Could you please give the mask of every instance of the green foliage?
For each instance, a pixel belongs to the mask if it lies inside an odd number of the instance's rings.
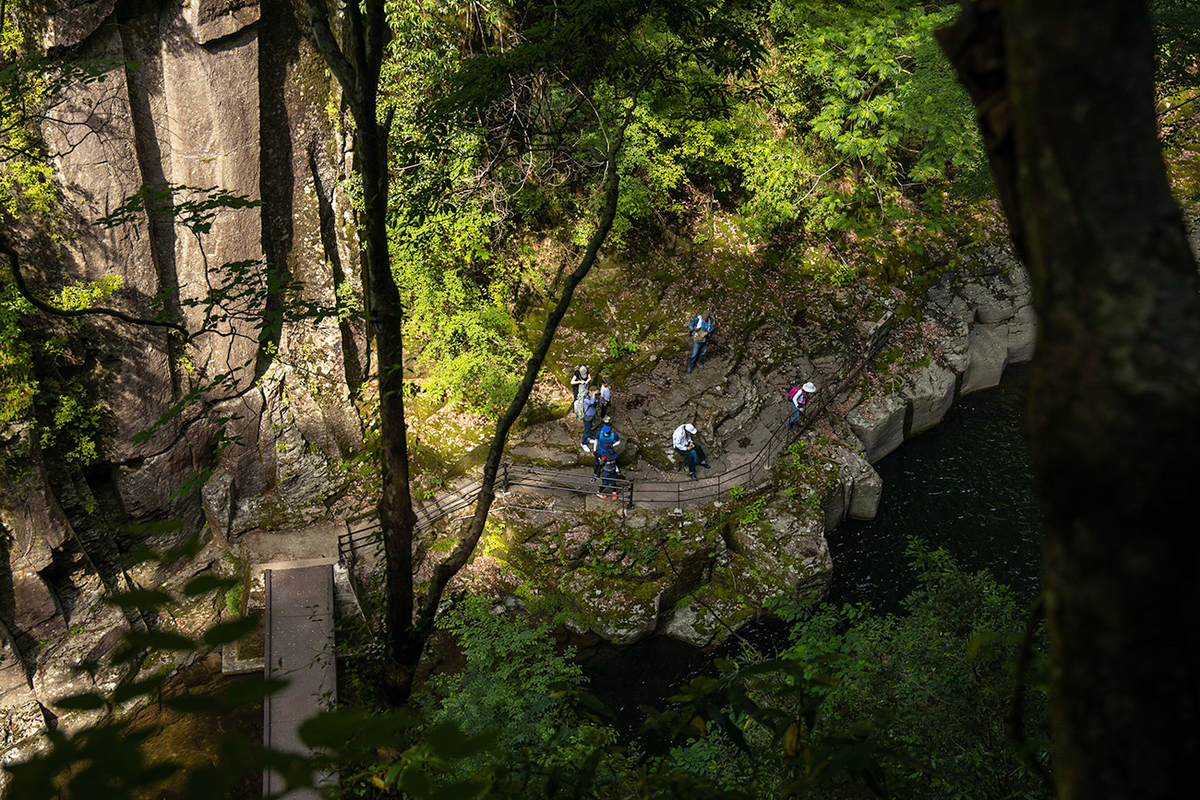
[[[504,615],[493,616],[482,599],[469,597],[444,616],[438,625],[455,634],[467,660],[461,673],[436,679],[434,689],[444,695],[439,710],[432,716],[432,724],[452,722],[469,735],[494,734],[499,752],[510,753],[529,750],[533,758],[551,761],[559,757],[548,746],[567,747],[582,740],[583,733],[574,729],[582,724],[566,700],[566,690],[582,684],[581,669],[556,653],[545,626],[529,626]],[[482,766],[482,761],[464,765],[475,769]]]
[[[0,422],[9,422],[24,417],[31,411],[38,386],[34,371],[31,344],[24,338],[21,320],[33,313],[33,307],[21,298],[12,284],[2,284],[0,288]]]
[[[49,421],[40,426],[40,442],[43,449],[58,448],[65,460],[87,464],[97,459],[96,439],[100,428],[102,409],[88,398],[87,390],[75,379],[65,383],[47,382],[42,385],[53,390],[44,397],[49,410]]]
[[[893,714],[884,732],[895,745],[928,766],[931,772],[905,772],[895,776],[904,793],[930,798],[999,797],[1015,798],[1045,796],[1045,790],[1006,738],[1004,727],[1013,685],[1012,667],[1024,628],[1024,616],[1009,591],[984,574],[969,575],[959,570],[944,552],[914,554],[922,575],[920,587],[905,601],[906,617],[873,617],[847,609],[840,612],[828,611],[797,626],[791,655],[814,668],[824,663],[834,679],[823,706],[831,726],[859,717],[870,708],[890,708]],[[1047,760],[1045,689],[1037,686],[1027,696],[1036,757]]]
[[[406,326],[411,336],[424,343],[417,361],[431,374],[424,384],[425,390],[465,402],[491,416],[498,416],[511,400],[519,380],[518,371],[530,354],[517,335],[517,329],[508,307],[515,276],[491,269],[488,242],[489,218],[481,213],[441,214],[429,219],[393,229],[393,267],[407,300]]]
[[[86,283],[75,283],[64,287],[57,292],[50,303],[60,309],[70,311],[91,308],[98,302],[106,298],[119,289],[122,283],[120,276],[105,276],[97,280]]]
[[[22,27],[4,20],[3,34],[0,38],[0,158],[0,207],[14,217],[30,215],[45,219],[56,206],[57,194],[52,181],[53,169],[44,156],[38,123],[42,108],[53,91],[57,76],[47,73],[44,58],[39,54],[28,54]]]
[[[609,334],[607,342],[607,352],[610,361],[619,361],[626,355],[631,354],[636,352],[638,348],[637,344],[630,342],[621,342],[615,334]]]
[[[232,615],[236,615],[241,613],[242,599],[244,588],[242,581],[239,581],[228,588],[225,594],[225,606],[228,613]]]
[[[1028,798],[1049,796],[1006,737],[1005,724],[1014,683],[1013,664],[1023,636],[1024,616],[1009,591],[985,574],[964,574],[944,552],[911,551],[922,576],[920,585],[905,602],[906,616],[878,617],[859,607],[822,608],[814,612],[785,600],[776,601],[775,612],[793,624],[792,644],[782,657],[794,672],[790,682],[763,682],[753,689],[756,705],[784,712],[812,711],[805,740],[847,741],[865,734],[894,767],[865,782],[831,776],[813,788],[816,797],[854,798],[872,796],[871,781],[884,783],[896,796],[930,798]],[[786,761],[742,747],[724,730],[717,736],[708,733],[675,753],[676,763],[707,776],[704,763],[726,765],[774,790],[796,780]],[[1026,687],[1027,735],[1033,758],[1047,762],[1045,687]],[[811,697],[792,699],[793,683],[811,687]],[[1045,652],[1041,638],[1033,643],[1035,653]],[[701,762],[693,747],[708,760]]]
[[[68,349],[69,343],[65,335],[50,335],[46,320],[19,295],[14,284],[2,284],[0,288],[0,422],[28,419],[36,412],[35,426],[43,449],[55,449],[65,460],[86,464],[97,458],[96,439],[100,430],[102,411],[79,379],[62,377],[55,369],[49,377],[38,380],[37,363],[39,359],[52,363]],[[64,287],[51,298],[51,304],[65,310],[87,309],[119,289],[120,278],[109,277],[89,283],[74,283]],[[68,333],[77,330],[78,324],[72,321],[64,326]]]
[[[855,250],[863,238],[884,234],[917,235],[928,223],[949,224],[966,210],[965,203],[990,193],[986,164],[970,104],[933,39],[932,31],[952,20],[953,10],[923,3],[858,0],[833,4],[801,0],[774,0],[768,11],[775,53],[762,79],[773,104],[747,103],[738,112],[738,141],[747,195],[742,208],[753,230],[766,237],[802,227],[813,245],[842,237]],[[835,286],[854,280],[852,269],[833,261],[827,265]]]
[[[403,167],[395,171],[391,241],[394,268],[406,300],[408,333],[419,345],[424,388],[494,416],[506,405],[530,351],[514,325],[560,285],[547,274],[575,261],[594,229],[602,198],[603,154],[622,141],[618,164],[623,183],[609,248],[616,248],[651,220],[681,214],[685,208],[672,194],[684,185],[689,163],[703,164],[722,130],[721,109],[727,75],[745,71],[761,49],[736,3],[672,4],[660,7],[625,1],[598,6],[584,2],[515,8],[505,4],[452,2],[435,7],[403,1],[389,4],[388,14],[396,39],[385,70],[387,96],[396,104],[393,147]]]
[[[886,764],[909,761],[903,754],[887,748],[879,734],[879,721],[856,721],[849,729],[830,731],[821,724],[821,695],[819,689],[823,678],[807,676],[803,666],[787,658],[760,661],[742,666],[726,660],[717,660],[718,677],[696,677],[671,699],[679,708],[649,715],[647,726],[685,743],[674,748],[665,760],[665,770],[688,770],[700,781],[720,788],[716,796],[753,797],[774,796],[790,797],[807,794],[845,776],[866,785],[874,794],[888,796]]]

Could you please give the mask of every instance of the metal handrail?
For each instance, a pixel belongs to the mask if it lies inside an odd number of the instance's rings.
[[[805,412],[795,429],[781,423],[771,434],[753,458],[729,470],[692,481],[637,481],[621,478],[611,480],[626,494],[626,506],[662,507],[671,506],[677,509],[721,497],[733,486],[753,486],[769,471],[772,458],[796,442],[824,413],[830,404],[857,376],[882,347],[891,331],[895,313],[889,311],[887,317],[881,320],[854,368],[832,389],[822,392],[819,400]],[[516,485],[539,489],[589,494],[599,487],[584,474],[504,462],[497,476],[504,490]],[[480,478],[419,509],[414,532],[427,528],[451,513],[475,502],[483,484]],[[353,530],[347,522],[347,533],[338,536],[339,556],[344,559],[352,559],[358,546],[375,537],[380,529],[378,521]]]

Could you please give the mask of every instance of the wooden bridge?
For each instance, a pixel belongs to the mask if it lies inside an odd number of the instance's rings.
[[[264,746],[279,751],[309,755],[299,735],[300,724],[322,708],[336,706],[336,670],[334,656],[334,597],[332,564],[283,569],[269,569],[264,572],[265,594],[265,677],[286,679],[287,686],[264,700]],[[277,796],[286,787],[280,775],[269,769],[263,772],[263,797]],[[321,796],[316,788],[292,791],[287,797],[297,800],[316,800]],[[315,782],[319,785],[336,783],[336,775],[320,775]]]

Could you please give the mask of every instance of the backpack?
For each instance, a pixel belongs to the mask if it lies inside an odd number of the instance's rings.
[[[608,428],[602,428],[596,437],[596,452],[606,458],[610,458],[615,460],[616,456],[614,443],[618,438],[614,429]],[[608,433],[604,433],[607,429]]]

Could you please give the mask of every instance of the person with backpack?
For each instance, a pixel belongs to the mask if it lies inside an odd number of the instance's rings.
[[[703,451],[693,438],[697,430],[693,424],[686,423],[676,428],[673,435],[673,448],[683,457],[689,472],[689,478],[693,480],[697,479],[696,470],[697,464],[706,468],[710,467]]]
[[[585,452],[589,451],[589,441],[591,438],[592,428],[597,415],[599,404],[599,389],[592,389],[587,392],[583,399],[582,406],[582,419],[584,424],[583,433],[581,441],[581,447]]]
[[[588,368],[582,365],[575,367],[575,372],[571,372],[571,395],[575,396],[576,401],[580,401],[588,391]]]
[[[617,477],[620,473],[615,453],[609,458],[603,459],[600,473],[602,480],[601,487],[597,494],[598,497],[607,499],[609,496],[606,492],[607,488],[611,486],[612,488],[611,498],[615,500],[618,496],[616,481]]]
[[[615,464],[617,460],[617,453],[616,449],[621,443],[621,439],[611,425],[611,417],[606,416],[602,418],[603,425],[594,439],[595,447],[594,452],[595,456],[593,483],[601,476],[602,468],[607,461],[611,461]]]
[[[704,312],[691,320],[688,326],[692,344],[687,366],[688,374],[696,367],[703,367],[703,361],[711,335],[715,326],[715,321],[710,313]]]
[[[803,384],[803,386],[794,387],[788,391],[788,396],[794,408],[793,412],[786,422],[788,427],[792,427],[798,424],[801,416],[811,395],[816,392],[816,386],[810,381]]]

